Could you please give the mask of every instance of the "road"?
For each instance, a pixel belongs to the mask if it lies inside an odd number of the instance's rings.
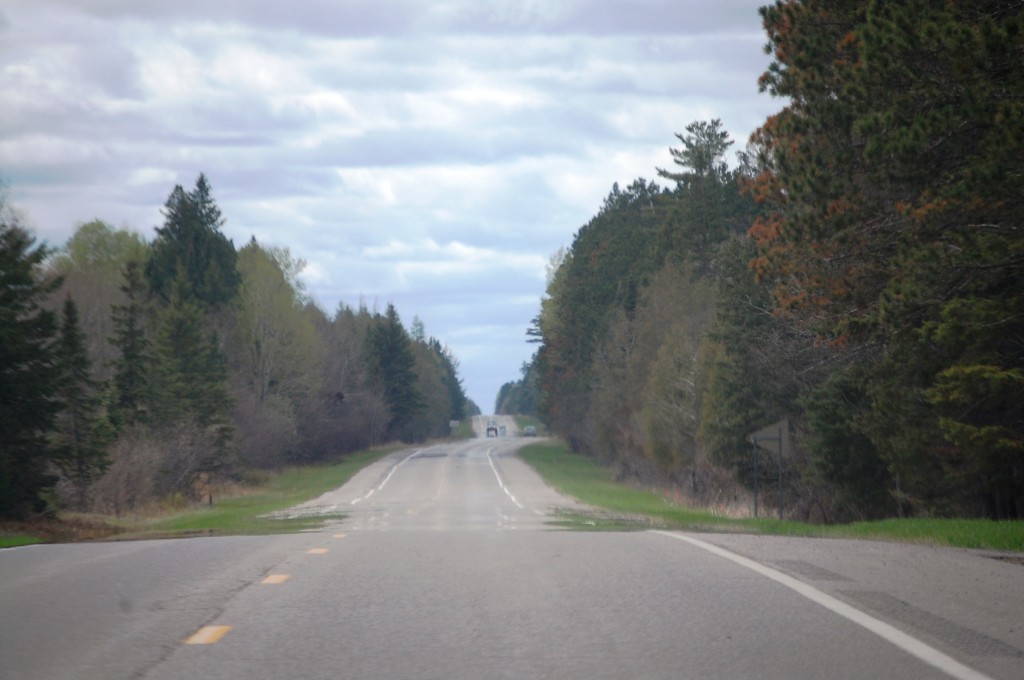
[[[350,483],[290,512],[345,517],[320,531],[291,535],[33,546],[0,551],[0,678],[19,679],[355,678],[1024,678],[1024,566],[975,552],[871,542],[660,532],[570,532],[545,524],[554,509],[575,504],[548,488],[513,452],[523,439],[480,439],[399,452],[357,473]]]
[[[494,421],[499,427],[505,427],[505,436],[513,437],[519,435],[518,427],[513,416],[504,415],[490,416],[473,416],[472,421],[473,429],[478,438],[485,438],[487,425],[488,421]]]

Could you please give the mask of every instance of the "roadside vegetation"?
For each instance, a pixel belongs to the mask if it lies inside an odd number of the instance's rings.
[[[58,521],[39,521],[35,523],[36,534],[14,532],[16,525],[31,533],[33,524],[10,525],[10,535],[4,535],[0,524],[0,548],[50,541],[64,541],[100,538],[118,540],[149,538],[170,538],[199,535],[227,535],[289,533],[322,526],[324,521],[341,517],[327,517],[284,519],[269,515],[309,500],[343,485],[362,468],[397,450],[395,445],[355,453],[336,463],[321,463],[272,471],[251,470],[239,481],[214,490],[214,504],[196,503],[183,497],[164,498],[123,517],[80,513],[67,513]]]
[[[578,530],[621,530],[659,528],[706,532],[739,532],[778,535],[903,541],[964,548],[1024,552],[1024,521],[998,521],[979,519],[892,519],[831,525],[767,518],[732,518],[678,504],[668,495],[616,480],[616,470],[583,455],[572,453],[565,444],[555,441],[532,444],[520,450],[519,455],[554,488],[594,508],[591,512],[568,511],[555,519],[552,524]]]
[[[528,427],[534,427],[536,431],[536,436],[548,436],[549,432],[547,426],[538,417],[529,415],[515,415],[514,418],[520,434]]]
[[[550,261],[547,289],[527,339],[540,345],[518,379],[503,386],[498,405],[510,413],[536,414],[575,451],[615,466],[618,475],[639,483],[674,484],[694,505],[715,506],[726,487],[760,488],[762,502],[792,519],[827,524],[898,518],[1024,519],[1024,229],[1020,178],[1024,172],[1024,101],[1008,94],[1024,90],[1024,6],[999,0],[964,3],[846,3],[782,0],[761,9],[771,63],[758,84],[779,99],[779,108],[734,155],[734,141],[719,119],[693,121],[679,133],[654,181],[643,178],[613,187],[596,213]]]
[[[874,530],[890,517],[923,532],[937,518],[1024,519],[1024,208],[1024,99],[1024,6],[1003,0],[968,3],[838,3],[822,0],[782,0],[761,9],[771,63],[758,84],[781,104],[731,159],[733,140],[719,118],[687,124],[655,178],[614,184],[598,211],[550,261],[546,293],[527,336],[539,350],[498,393],[496,413],[535,416],[575,452],[614,466],[616,477],[638,484],[669,484],[695,506],[715,508],[732,485],[759,490],[765,507],[802,522]],[[457,359],[414,318],[407,328],[394,307],[321,309],[307,296],[299,276],[305,264],[286,249],[252,239],[239,249],[220,231],[225,221],[205,174],[189,189],[173,186],[152,240],[98,220],[82,224],[62,248],[38,244],[13,206],[0,199],[0,520],[46,519],[55,513],[127,517],[159,504],[199,505],[211,489],[289,467],[324,464],[384,443],[449,436],[449,423],[480,412],[464,395]],[[967,524],[962,534],[988,533],[988,524]],[[772,427],[777,439],[751,437]]]
[[[174,186],[163,209],[164,220],[152,239],[98,220],[81,224],[62,248],[39,243],[0,192],[0,448],[0,521],[50,522],[56,514],[130,516],[161,503],[202,503],[211,487],[224,487],[257,473],[344,460],[348,454],[394,441],[411,442],[449,435],[450,423],[479,411],[464,395],[457,359],[439,339],[429,337],[418,318],[406,327],[393,304],[382,310],[342,305],[328,314],[309,298],[299,277],[305,263],[283,248],[251,240],[239,249],[220,231],[225,221],[206,176],[200,174],[192,190]]]
[[[0,535],[0,549],[36,544],[42,542],[41,538],[33,535],[17,533],[7,536]]]
[[[452,433],[452,438],[462,440],[467,439],[471,439],[476,437],[471,417],[466,417],[461,420],[458,425]]]
[[[319,527],[328,519],[338,519],[342,516],[284,519],[268,515],[297,505],[343,485],[362,468],[397,449],[393,446],[356,453],[339,463],[310,465],[276,472],[255,473],[251,475],[248,483],[233,495],[220,499],[213,505],[189,504],[166,515],[124,522],[125,536],[133,538],[148,535],[187,535],[199,533],[217,535],[288,533]]]

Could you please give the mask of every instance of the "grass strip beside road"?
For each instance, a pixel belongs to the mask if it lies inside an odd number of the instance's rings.
[[[0,525],[0,548],[48,542],[67,542],[76,540],[166,538],[202,535],[228,535],[285,533],[317,528],[332,517],[319,516],[311,518],[277,519],[264,516],[297,505],[343,485],[361,469],[400,448],[396,445],[355,453],[336,463],[312,465],[286,469],[279,472],[249,472],[243,484],[233,485],[229,492],[215,495],[213,505],[190,503],[155,507],[128,517],[116,518],[104,515],[63,514],[54,520],[8,526]]]
[[[538,418],[531,416],[516,415],[514,416],[520,435],[526,427],[531,426],[535,428],[538,436],[549,436],[550,434],[546,426]]]
[[[265,517],[270,513],[292,507],[343,485],[361,469],[394,451],[395,446],[356,453],[337,463],[299,467],[268,474],[260,484],[244,493],[214,500],[214,505],[198,505],[168,516],[144,520],[143,527],[127,529],[133,538],[138,534],[173,535],[211,534],[222,535],[284,533],[316,528],[332,517],[281,519]]]
[[[476,435],[473,429],[472,417],[466,417],[461,420],[456,428],[451,434],[451,438],[458,440],[464,440],[476,438]]]
[[[40,538],[35,536],[24,534],[16,534],[12,535],[0,536],[0,549],[36,544],[42,542]]]
[[[556,524],[580,530],[641,529],[653,527],[694,531],[761,533],[775,535],[892,540],[977,549],[1024,552],[1024,522],[968,519],[896,519],[840,525],[818,525],[795,521],[764,518],[733,519],[715,515],[708,511],[671,504],[661,495],[615,481],[615,472],[584,456],[573,453],[561,442],[540,442],[520,449],[519,455],[551,485],[563,493],[597,509],[596,513],[574,513],[561,515]]]

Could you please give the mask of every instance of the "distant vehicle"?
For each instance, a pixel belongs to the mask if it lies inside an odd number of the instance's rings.
[[[506,431],[507,433],[506,426],[502,424],[499,428],[500,435],[502,436],[506,436]]]
[[[523,431],[523,437],[533,437],[537,436],[537,429],[533,426],[526,426]]]
[[[492,420],[487,422],[486,435],[488,438],[492,436],[498,437],[498,429],[496,421]]]

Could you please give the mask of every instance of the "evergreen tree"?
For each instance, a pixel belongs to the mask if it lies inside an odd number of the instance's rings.
[[[203,321],[203,314],[197,305],[174,296],[171,305],[162,311],[157,342],[157,369],[158,383],[155,390],[157,419],[165,424],[172,424],[191,417],[202,427],[227,427],[230,399],[226,386],[227,372],[225,359],[220,350],[216,335],[205,333]]]
[[[170,304],[161,311],[156,336],[150,423],[188,443],[162,462],[160,485],[166,490],[193,496],[200,478],[221,473],[228,468],[230,461],[230,446],[234,432],[229,420],[229,412],[233,402],[227,388],[227,366],[216,336],[204,330],[204,316],[197,303],[187,302],[174,293]]]
[[[366,358],[372,378],[382,386],[385,400],[391,412],[388,431],[391,436],[405,437],[414,417],[423,407],[423,400],[416,387],[417,377],[415,369],[416,360],[411,347],[411,341],[393,305],[389,303],[385,316],[376,318],[367,335],[365,347]]]
[[[133,261],[124,266],[124,283],[120,288],[126,298],[124,304],[112,305],[111,312],[115,334],[108,341],[119,351],[119,356],[114,362],[112,415],[118,424],[130,425],[146,421],[150,390],[150,375],[153,359],[150,349],[151,344],[146,335],[144,325],[146,308],[144,300],[145,288],[139,264]]]
[[[522,364],[520,368],[521,377],[518,381],[508,382],[502,385],[496,399],[495,414],[522,415],[536,415],[539,396],[537,388],[537,365],[535,359]]]
[[[833,0],[778,1],[762,10],[775,60],[761,81],[765,88],[791,102],[756,133],[771,153],[771,171],[760,175],[751,187],[766,209],[751,230],[761,249],[753,265],[773,290],[778,308],[833,346],[875,347],[882,358],[864,384],[872,409],[856,422],[888,464],[894,498],[919,511],[983,513],[996,518],[1024,515],[1024,428],[1019,405],[1024,399],[1024,316],[1024,295],[1021,176],[1024,171],[1024,101],[1016,94],[1024,89],[1024,6],[1007,0],[985,0],[971,3],[905,2],[844,3]]]
[[[186,193],[180,185],[175,186],[165,204],[163,226],[156,229],[157,235],[152,247],[152,253],[144,272],[152,290],[165,301],[170,301],[173,292],[186,301],[199,304],[204,311],[228,303],[236,296],[241,281],[236,266],[237,255],[232,244],[220,230],[225,220],[214,200],[206,176],[201,174],[193,191]]]
[[[548,298],[544,301],[540,322],[544,345],[538,352],[539,385],[542,395],[540,408],[550,427],[567,438],[574,447],[583,447],[583,426],[590,402],[591,368],[595,350],[606,332],[609,321],[618,312],[633,315],[641,289],[650,273],[658,267],[653,248],[661,219],[662,192],[656,184],[638,178],[623,191],[616,183],[598,214],[577,232],[570,250],[561,260],[549,281]]]
[[[93,362],[95,379],[112,385],[114,363],[118,357],[117,348],[108,341],[114,330],[114,320],[111,314],[111,306],[125,303],[121,288],[124,278],[123,271],[126,264],[131,261],[144,262],[149,256],[150,247],[142,235],[127,229],[117,229],[97,219],[79,226],[61,250],[48,261],[48,267],[64,276],[64,284],[59,292],[61,299],[68,293],[75,299],[79,314],[79,324],[86,337],[86,349]]]
[[[464,418],[467,400],[461,378],[459,374],[459,362],[450,349],[435,338],[431,338],[428,345],[440,366],[441,372],[441,379],[446,389],[451,408],[448,418],[452,420],[460,420]]]
[[[717,118],[709,122],[697,121],[686,127],[686,135],[675,135],[683,144],[682,149],[670,149],[673,162],[682,169],[676,173],[659,168],[658,175],[676,182],[676,190],[669,201],[669,217],[660,236],[660,250],[663,255],[673,254],[680,258],[694,261],[698,275],[709,275],[713,272],[716,250],[729,235],[747,227],[738,210],[739,193],[734,172],[729,171],[724,156],[733,143]]]
[[[85,349],[85,336],[80,327],[77,305],[69,295],[63,304],[58,348],[61,379],[59,394],[64,407],[57,420],[54,455],[57,463],[74,486],[76,504],[79,509],[85,509],[89,484],[101,474],[107,465],[106,446],[112,435],[108,422],[101,412],[101,402],[97,385],[91,376],[91,362]]]
[[[44,510],[47,505],[40,495],[57,481],[48,471],[53,454],[48,438],[59,410],[60,369],[56,351],[58,327],[56,314],[42,306],[45,298],[59,286],[59,280],[41,281],[38,273],[49,252],[42,246],[34,247],[35,241],[0,204],[0,517],[18,517]]]

